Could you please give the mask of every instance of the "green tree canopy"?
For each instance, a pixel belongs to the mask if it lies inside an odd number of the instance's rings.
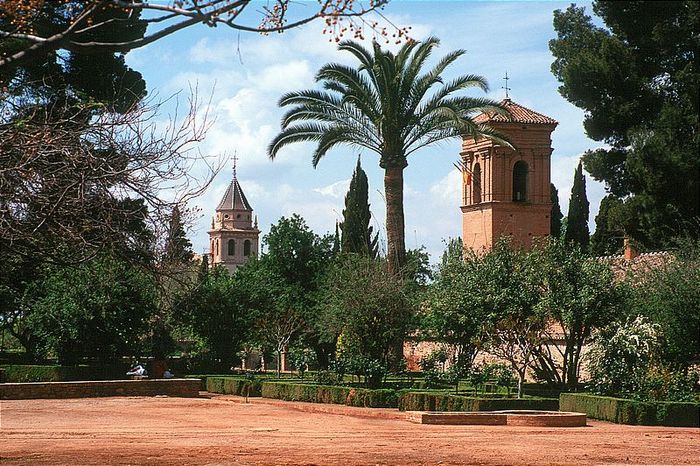
[[[613,274],[609,264],[594,260],[578,245],[555,239],[550,239],[542,250],[534,250],[530,257],[534,263],[533,270],[541,294],[537,306],[538,311],[552,323],[557,324],[555,332],[562,331],[563,348],[551,344],[538,351],[538,365],[540,376],[549,380],[574,385],[578,383],[580,371],[582,350],[586,344],[590,343],[590,338],[594,330],[602,328],[619,317],[622,313],[625,295],[613,280]],[[552,341],[557,337],[552,334],[548,334]]]
[[[596,225],[595,233],[591,237],[591,251],[593,255],[601,256],[615,254],[621,251],[623,243],[622,238],[623,234],[623,230],[615,226],[620,224],[616,220],[615,215],[625,211],[621,209],[623,201],[613,195],[607,195],[601,201],[598,214],[595,219]]]
[[[586,112],[584,126],[588,137],[607,143],[610,147],[587,152],[583,157],[586,170],[597,180],[604,181],[610,193],[623,200],[628,213],[612,217],[632,219],[626,225],[615,225],[648,247],[660,247],[668,237],[686,235],[697,238],[700,233],[697,224],[700,213],[700,130],[698,121],[700,78],[697,55],[700,44],[700,4],[695,1],[670,1],[662,3],[651,1],[593,1],[593,11],[604,23],[603,27],[597,26],[584,8],[573,5],[563,11],[556,10],[553,23],[558,37],[549,43],[555,59],[551,69],[562,84],[559,93]]]
[[[324,337],[328,340],[334,341],[341,335],[343,351],[350,355],[380,362],[386,366],[392,365],[403,354],[396,354],[395,349],[401,348],[409,326],[413,312],[412,302],[407,293],[404,280],[388,272],[382,263],[363,256],[349,255],[337,262],[327,275],[321,307]]]
[[[156,312],[156,296],[155,283],[150,275],[123,261],[107,257],[103,257],[75,268],[50,268],[43,279],[33,282],[24,305],[32,310],[28,314],[29,324],[39,341],[44,354],[55,353],[62,364],[75,364],[83,357],[95,357],[104,362],[112,362],[124,355],[136,355],[141,347],[141,340],[147,328],[149,318]]]
[[[316,352],[319,363],[325,367],[334,347],[323,343],[319,337],[319,324],[316,309],[320,286],[334,256],[332,248],[334,238],[330,235],[320,237],[310,230],[303,218],[295,214],[288,218],[282,217],[277,224],[271,226],[270,231],[263,239],[267,252],[260,257],[260,265],[267,284],[267,293],[270,298],[258,321],[261,332],[261,343],[282,351],[286,345],[299,337]]]

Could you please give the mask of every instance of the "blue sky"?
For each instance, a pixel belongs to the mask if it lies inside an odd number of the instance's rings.
[[[274,162],[265,157],[266,146],[278,130],[282,111],[276,106],[280,95],[289,91],[315,87],[313,76],[322,64],[333,61],[353,63],[322,35],[320,21],[280,35],[260,36],[219,27],[213,29],[202,26],[190,28],[127,55],[127,62],[144,75],[150,93],[164,98],[197,85],[201,97],[212,97],[209,110],[214,120],[207,137],[196,149],[214,158],[225,158],[238,154],[239,179],[265,233],[282,216],[299,213],[316,233],[332,232],[343,208],[343,201],[358,153],[369,178],[374,227],[384,236],[383,174],[376,154],[349,148],[331,151],[315,170],[311,165],[312,145],[296,145],[284,150]],[[409,1],[393,0],[383,13],[395,25],[412,27],[412,36],[419,40],[433,34],[441,39],[441,46],[432,57],[437,58],[456,48],[467,50],[446,76],[473,73],[486,77],[491,87],[488,97],[503,99],[503,75],[508,72],[511,99],[560,121],[553,135],[552,180],[559,190],[561,206],[565,216],[575,167],[582,152],[602,145],[585,137],[582,111],[566,101],[557,91],[559,84],[549,70],[553,59],[547,42],[556,36],[552,26],[553,10],[567,8],[568,2]],[[408,249],[424,245],[435,262],[443,250],[444,239],[461,235],[460,177],[452,163],[458,159],[459,142],[454,140],[411,155],[405,177],[406,240]],[[208,245],[207,230],[216,205],[231,178],[231,161],[226,165],[206,192],[190,204],[202,213],[188,234],[198,254]],[[587,177],[591,231],[604,190],[602,185]],[[299,2],[299,8],[312,8],[316,2]],[[478,90],[470,95],[484,95]]]

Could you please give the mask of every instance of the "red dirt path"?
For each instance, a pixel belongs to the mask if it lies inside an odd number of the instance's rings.
[[[700,464],[700,429],[625,426],[593,421],[583,428],[546,428],[491,426],[442,426],[413,424],[401,419],[396,410],[377,410],[254,399],[247,405],[238,397],[216,396],[212,398],[187,399],[158,397],[0,401],[0,462],[10,464],[530,464],[593,464],[606,463]]]

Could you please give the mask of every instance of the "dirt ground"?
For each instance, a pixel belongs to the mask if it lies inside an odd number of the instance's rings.
[[[190,399],[159,397],[0,401],[0,463],[10,464],[374,464],[700,464],[700,429],[624,426],[594,421],[581,428],[547,428],[488,426],[438,426],[411,424],[394,410],[377,410],[254,399],[247,405],[238,397],[215,396]]]

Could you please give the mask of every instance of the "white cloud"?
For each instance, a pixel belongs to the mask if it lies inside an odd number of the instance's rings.
[[[347,179],[338,181],[329,185],[313,189],[313,191],[319,193],[324,196],[326,196],[337,199],[343,199],[349,188],[350,183],[351,179],[349,178]]]

